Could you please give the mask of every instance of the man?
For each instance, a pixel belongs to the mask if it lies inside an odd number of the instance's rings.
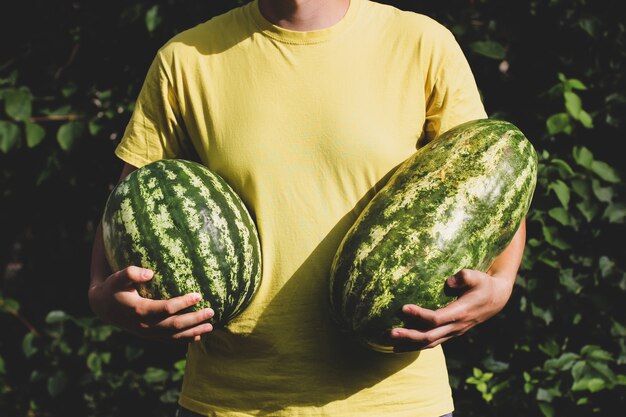
[[[210,309],[182,315],[174,314],[199,300],[193,293],[162,302],[140,298],[132,284],[150,279],[153,272],[134,267],[111,272],[103,256],[101,233],[94,242],[89,298],[94,312],[101,318],[142,336],[190,342],[181,399],[181,415],[238,416],[261,415],[438,417],[452,412],[453,406],[441,343],[498,313],[509,298],[524,247],[524,224],[487,273],[464,269],[446,282],[463,293],[457,301],[435,312],[407,304],[402,311],[426,324],[421,328],[395,329],[392,334],[402,348],[413,352],[400,355],[384,355],[358,346],[337,331],[328,314],[328,276],[331,260],[345,232],[391,172],[425,142],[464,121],[486,117],[471,70],[451,33],[429,18],[365,0],[258,0],[183,32],[162,47],[149,70],[134,113],[116,153],[125,163],[122,178],[137,167],[158,159],[198,156],[202,163],[225,178],[253,213],[261,238],[264,267],[261,286],[251,305],[224,329],[214,330],[205,321],[213,315]]]

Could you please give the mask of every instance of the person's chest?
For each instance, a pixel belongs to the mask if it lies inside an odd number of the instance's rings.
[[[326,187],[348,181],[348,185],[365,191],[414,152],[424,124],[425,102],[423,81],[416,63],[410,57],[361,43],[357,45],[306,45],[290,46],[263,43],[261,47],[237,47],[216,57],[207,57],[194,62],[195,68],[188,68],[189,74],[182,99],[182,117],[189,134],[193,137],[200,157],[207,166],[226,177],[235,187],[243,190],[250,181],[286,187],[297,177],[311,177],[316,184]],[[319,178],[327,179],[329,183],[320,184]]]

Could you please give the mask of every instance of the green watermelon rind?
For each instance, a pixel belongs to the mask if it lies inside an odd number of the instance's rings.
[[[332,262],[330,282],[330,303],[333,316],[340,327],[351,333],[362,343],[380,352],[393,352],[393,341],[389,335],[390,329],[407,325],[406,318],[400,311],[404,304],[416,304],[429,309],[439,309],[455,300],[444,293],[445,279],[465,268],[486,271],[497,256],[509,244],[528,211],[536,185],[537,155],[532,145],[519,129],[509,122],[489,119],[479,119],[457,126],[421,148],[403,163],[368,204],[343,239]]]
[[[260,283],[262,263],[260,241],[254,221],[242,200],[222,177],[196,162],[178,159],[167,159],[150,163],[134,171],[116,185],[108,197],[102,218],[103,241],[107,260],[114,271],[133,265],[154,270],[154,278],[136,287],[141,296],[152,299],[167,299],[193,292],[202,294],[202,301],[180,313],[195,311],[208,307],[212,307],[216,315],[209,321],[218,326],[224,325],[240,313],[252,300]]]

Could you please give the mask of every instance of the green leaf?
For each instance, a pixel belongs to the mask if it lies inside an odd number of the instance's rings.
[[[576,313],[572,319],[572,324],[577,325],[582,321],[582,314],[578,313]]]
[[[0,356],[0,375],[6,374],[6,371],[5,364],[4,360],[2,356]]]
[[[559,249],[563,250],[570,249],[571,245],[561,239],[558,235],[557,229],[555,227],[551,227],[543,226],[542,229],[545,240],[551,245]]]
[[[587,33],[590,37],[594,38],[598,38],[602,31],[602,25],[601,20],[594,16],[592,17],[584,17],[579,19],[578,24],[581,29]]]
[[[615,262],[611,260],[607,257],[602,255],[599,259],[598,265],[601,273],[601,276],[604,278],[608,277],[614,270],[615,268]]]
[[[25,88],[20,88],[18,89],[10,89],[4,93],[5,107],[5,111],[12,119],[20,121],[26,121],[31,117],[32,111],[32,96],[29,90]]]
[[[0,120],[0,151],[6,154],[7,153],[18,144],[20,137],[20,131],[19,126],[12,122]]]
[[[594,345],[585,345],[581,350],[581,355],[588,359],[591,358],[596,360],[605,361],[614,361],[613,357],[610,352],[603,350],[600,346]]]
[[[594,203],[589,200],[585,200],[575,205],[583,215],[587,221],[587,222],[591,222],[599,212],[599,208],[597,204]]]
[[[42,113],[47,115],[56,116],[66,116],[72,114],[73,110],[71,106],[69,105],[64,105],[62,106],[57,108],[53,110],[47,109],[42,109]]]
[[[590,168],[592,172],[593,172],[597,175],[602,179],[608,182],[613,183],[619,183],[621,180],[616,170],[606,163],[598,160],[594,160],[591,164]]]
[[[76,92],[78,88],[76,84],[73,83],[69,83],[71,84],[67,84],[64,88],[63,86],[62,90],[61,90],[63,97],[67,98],[71,96]]]
[[[12,86],[16,84],[17,80],[18,74],[17,70],[13,70],[15,71],[12,71],[8,78],[0,78],[0,86],[5,85],[10,85]]]
[[[626,338],[626,326],[625,326],[617,321],[613,320],[613,323],[611,329],[611,335],[618,338]]]
[[[539,401],[538,406],[544,417],[554,417],[555,414],[553,406],[548,403],[544,402],[540,402]]]
[[[572,387],[572,391],[576,392],[577,391],[582,391],[586,390],[592,392],[596,392],[601,390],[605,388],[606,384],[604,380],[600,378],[583,378],[573,383]]]
[[[565,209],[561,207],[555,207],[557,208],[553,208],[548,211],[548,215],[554,219],[562,225],[566,226],[571,225],[571,221],[570,219],[569,212]]]
[[[540,307],[533,303],[531,303],[531,311],[532,315],[543,320],[547,326],[548,325],[553,321],[553,316],[550,310],[540,308]]]
[[[624,219],[626,216],[626,205],[619,203],[610,203],[606,208],[603,214],[603,218],[607,218],[610,223],[624,223]]]
[[[553,398],[554,398],[550,391],[543,388],[539,388],[537,391],[536,398],[538,401],[551,402],[552,402]]]
[[[592,182],[592,189],[594,194],[599,201],[606,203],[611,203],[613,198],[614,192],[613,188],[609,186],[603,188],[598,180],[594,179]]]
[[[470,44],[470,48],[476,53],[493,59],[501,60],[506,57],[506,51],[503,45],[498,42],[494,41],[478,41]]]
[[[561,97],[564,91],[564,85],[563,83],[559,83],[554,85],[547,91],[547,95],[551,97]]]
[[[138,358],[143,354],[143,350],[142,349],[135,346],[130,345],[125,347],[125,356],[127,360],[129,362],[134,360]]]
[[[591,198],[591,190],[588,181],[579,179],[576,179],[569,182],[573,191],[583,199],[587,199]]]
[[[40,144],[45,136],[45,129],[38,124],[30,122],[25,122],[26,141],[28,148],[33,148]]]
[[[70,151],[77,139],[82,136],[85,129],[85,123],[81,121],[70,121],[60,127],[57,133],[57,140],[61,148],[65,151]]]
[[[91,329],[94,325],[94,318],[90,317],[80,317],[78,318],[72,318],[73,321],[80,327],[84,329]]]
[[[550,135],[555,135],[562,132],[569,134],[571,134],[573,130],[569,115],[566,113],[558,113],[550,116],[546,121],[546,127]]]
[[[18,301],[10,298],[3,298],[5,299],[0,298],[0,311],[13,312],[15,312],[19,310],[20,306]]]
[[[53,397],[57,396],[64,391],[67,385],[67,376],[65,372],[59,369],[56,374],[48,378],[47,387],[49,394]]]
[[[567,208],[570,200],[570,189],[566,183],[561,180],[557,180],[549,184],[548,189],[552,189],[555,193],[561,204],[564,208]]]
[[[567,86],[572,89],[585,90],[587,90],[587,88],[580,80],[576,79],[568,79],[566,82]]]
[[[569,91],[564,91],[565,106],[568,112],[573,118],[578,120],[580,113],[582,109],[582,102],[580,98],[576,93]]]
[[[581,110],[578,116],[578,120],[580,121],[583,126],[589,129],[593,128],[593,120],[590,114],[585,111],[586,110]]]
[[[572,352],[567,352],[562,354],[559,358],[546,360],[544,363],[544,369],[546,370],[559,372],[566,371],[572,368],[573,366],[580,357],[579,355]]]
[[[179,391],[176,389],[170,389],[163,393],[159,398],[159,399],[162,403],[169,404],[173,404],[177,402],[179,398]]]
[[[103,364],[109,363],[111,358],[111,352],[104,352],[100,353],[96,352],[91,352],[88,356],[86,362],[88,368],[95,374],[96,378],[100,377],[102,374],[102,368]]]
[[[91,333],[93,340],[98,341],[103,341],[109,338],[112,333],[113,333],[115,329],[113,326],[107,325],[103,325],[97,327],[93,329]]]
[[[34,344],[35,333],[29,332],[24,337],[22,343],[22,349],[26,357],[28,358],[32,356],[37,352],[37,348]]]
[[[174,363],[174,368],[179,372],[184,372],[186,365],[186,360],[184,359],[182,359]]]
[[[482,361],[482,363],[487,370],[498,373],[499,372],[503,372],[509,369],[509,365],[508,363],[496,360],[491,356],[488,356],[487,358]]]
[[[583,146],[575,146],[573,149],[573,156],[577,164],[585,168],[591,169],[591,167],[593,160],[593,155],[589,149]]]
[[[560,348],[557,342],[553,339],[549,339],[549,340],[542,344],[538,345],[539,350],[540,350],[550,357],[554,357],[559,353],[560,349]]]
[[[560,173],[562,177],[566,177],[572,175],[576,174],[575,173],[569,164],[563,160],[555,158],[551,161],[554,166],[556,166]]]
[[[68,319],[69,317],[64,311],[58,310],[54,310],[49,312],[45,319],[45,322],[49,324],[53,324],[62,322]]]
[[[578,281],[578,275],[576,278],[573,273],[573,269],[568,268],[560,271],[559,276],[560,283],[570,292],[574,294],[578,294],[582,291],[583,287]]]
[[[159,14],[159,5],[154,5],[146,12],[145,19],[146,28],[148,29],[148,32],[152,33],[160,24],[162,20]]]
[[[588,375],[594,375],[597,377],[599,377],[610,385],[616,384],[617,377],[611,368],[608,367],[607,361],[591,359],[587,361],[586,366],[591,370]]]
[[[148,367],[146,371],[143,376],[143,378],[147,383],[152,384],[161,383],[167,380],[168,376],[168,372],[162,369],[152,367]]]
[[[95,136],[102,130],[102,126],[98,120],[97,119],[93,119],[89,121],[88,126],[89,133],[93,136]]]

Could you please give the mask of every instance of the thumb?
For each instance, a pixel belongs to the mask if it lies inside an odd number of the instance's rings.
[[[130,266],[117,272],[112,275],[117,285],[121,287],[130,287],[137,283],[141,283],[145,282],[149,280],[154,276],[154,272],[152,270],[135,266]]]

